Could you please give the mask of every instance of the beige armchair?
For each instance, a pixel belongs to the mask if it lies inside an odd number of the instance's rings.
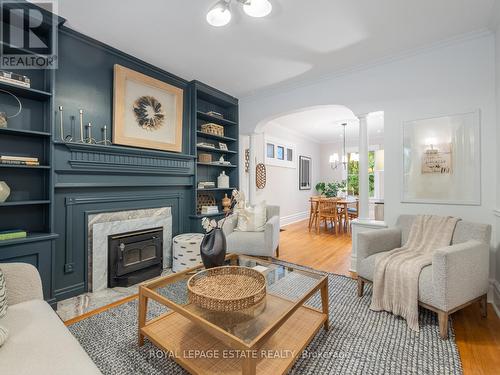
[[[256,256],[273,257],[279,257],[280,214],[280,210],[279,206],[267,206],[266,210],[267,220],[264,231],[258,232],[243,232],[235,231],[237,224],[237,214],[230,216],[226,221],[223,228],[227,243],[227,252],[241,254]]]
[[[419,280],[419,304],[423,307],[436,312],[438,316],[441,337],[446,340],[448,333],[448,319],[449,315],[477,301],[481,303],[483,318],[487,313],[487,299],[489,267],[489,254],[491,234],[491,225],[459,221],[454,232],[451,246],[436,250],[433,256],[432,264],[422,269]],[[407,242],[409,232],[415,216],[411,215],[401,215],[398,220],[395,228],[359,233],[358,238],[357,271],[358,275],[358,296],[362,296],[365,282],[372,282],[376,261],[383,253],[400,247]]]

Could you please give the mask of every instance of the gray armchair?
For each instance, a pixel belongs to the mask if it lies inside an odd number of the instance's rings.
[[[227,245],[227,252],[247,255],[271,257],[279,257],[280,211],[279,206],[267,206],[266,210],[267,220],[264,231],[258,232],[243,232],[235,231],[237,223],[237,214],[228,217],[223,227],[223,231],[226,237]]]
[[[446,339],[448,331],[448,315],[478,301],[481,303],[481,311],[484,318],[487,313],[487,299],[489,267],[489,253],[491,234],[491,225],[459,221],[454,232],[451,246],[436,250],[433,256],[432,264],[423,268],[419,278],[419,305],[437,313],[439,322],[441,338]],[[402,246],[407,241],[409,232],[415,216],[411,215],[403,215],[399,217],[395,228],[359,233],[358,238],[357,271],[358,275],[358,296],[362,296],[365,282],[372,282],[375,265],[377,260],[383,253]]]

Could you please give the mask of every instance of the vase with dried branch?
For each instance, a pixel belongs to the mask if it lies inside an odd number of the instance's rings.
[[[244,194],[236,190],[232,191],[230,208],[226,213],[223,220],[217,221],[213,219],[211,220],[207,217],[202,218],[202,226],[206,232],[200,246],[200,252],[203,263],[206,269],[210,268],[222,266],[224,263],[227,248],[226,243],[226,239],[223,231],[223,227],[227,219],[234,211],[235,206],[244,201]]]

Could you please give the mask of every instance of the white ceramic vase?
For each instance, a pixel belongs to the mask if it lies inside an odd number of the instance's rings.
[[[5,181],[0,181],[0,203],[1,203],[5,202],[10,195],[10,189],[8,185],[7,185]]]

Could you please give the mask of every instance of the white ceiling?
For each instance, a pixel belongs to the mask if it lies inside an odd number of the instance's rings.
[[[289,129],[293,132],[306,137],[313,141],[320,143],[335,143],[343,141],[343,123],[347,123],[346,132],[346,141],[357,142],[359,131],[359,121],[347,107],[332,105],[330,106],[319,106],[278,117],[263,126],[264,132],[267,124],[275,124],[285,129]],[[384,119],[383,112],[368,114],[367,122],[368,126],[368,135],[371,140],[383,141],[384,129]]]
[[[198,79],[238,97],[249,95],[258,90],[285,83],[304,81],[403,52],[458,35],[486,28],[489,24],[495,0],[416,0],[412,1],[394,0],[270,0],[274,7],[271,15],[263,19],[255,19],[245,15],[238,4],[233,4],[233,21],[225,27],[215,28],[205,22],[206,12],[216,0],[87,0],[83,1],[59,0],[59,14],[68,20],[67,25],[83,33],[189,80]]]

